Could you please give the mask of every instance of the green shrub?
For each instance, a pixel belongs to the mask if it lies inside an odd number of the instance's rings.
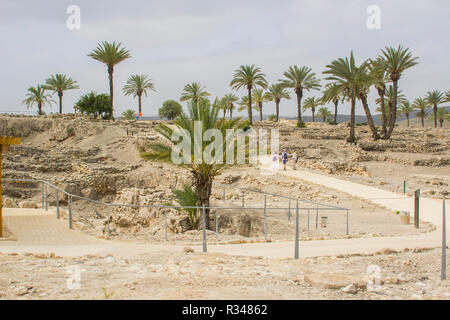
[[[172,191],[174,195],[176,200],[180,206],[197,206],[199,201],[198,196],[189,184],[184,184],[182,190],[174,190]],[[199,220],[198,210],[193,208],[179,208],[178,211],[183,212],[187,214],[192,228],[195,229],[197,228]]]
[[[96,117],[100,115],[103,119],[112,119],[112,109],[110,103],[110,96],[106,94],[97,94],[93,91],[80,97],[80,98],[76,103],[77,108],[81,114],[93,115]]]
[[[305,122],[302,120],[301,120],[299,124],[297,121],[297,127],[301,128],[305,128],[306,126]]]
[[[124,111],[121,116],[121,119],[124,120],[135,120],[137,115],[136,112],[130,109],[129,109],[125,111]]]
[[[160,118],[167,118],[168,120],[172,120],[182,113],[182,108],[181,104],[174,100],[168,100],[164,102],[162,107],[158,109],[158,113]]]
[[[276,115],[272,114],[268,116],[267,120],[275,122],[276,120]]]

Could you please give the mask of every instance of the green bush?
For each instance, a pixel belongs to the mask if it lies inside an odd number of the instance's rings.
[[[137,115],[136,112],[130,109],[126,110],[126,111],[122,113],[121,118],[123,120],[135,120]]]
[[[268,116],[267,120],[275,122],[276,120],[276,115],[272,114]]]
[[[162,107],[158,110],[159,117],[162,118],[167,118],[168,120],[172,120],[182,113],[182,108],[181,104],[174,100],[168,100],[164,102]]]
[[[189,184],[184,184],[182,190],[174,190],[172,191],[174,195],[176,200],[180,206],[198,206],[199,199],[196,193]],[[183,212],[187,214],[192,228],[195,229],[197,228],[199,220],[198,210],[193,208],[181,208],[177,211]]]
[[[301,120],[299,124],[297,121],[297,127],[301,128],[305,128],[306,126],[305,122],[302,120]]]
[[[112,109],[110,103],[110,96],[106,94],[97,94],[93,91],[80,97],[80,99],[75,103],[80,113],[89,115],[93,115],[96,117],[100,116],[104,119],[112,119]]]

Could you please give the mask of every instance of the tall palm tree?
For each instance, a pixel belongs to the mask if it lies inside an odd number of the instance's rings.
[[[361,100],[365,111],[369,126],[373,134],[374,140],[378,139],[378,134],[373,122],[367,102],[367,92],[371,83],[367,71],[367,61],[365,61],[359,68],[355,63],[353,52],[352,51],[349,58],[340,58],[331,62],[331,64],[327,65],[327,70],[323,73],[331,75],[325,79],[330,80],[336,85],[339,92],[345,92],[345,95],[351,102],[350,133],[347,141],[351,143],[356,143],[355,130],[355,108],[357,99]]]
[[[323,103],[321,99],[317,99],[314,97],[310,97],[304,100],[303,111],[305,111],[309,109],[311,109],[312,115],[312,122],[315,122],[315,111],[318,106],[323,105]]]
[[[393,85],[393,91],[392,108],[390,114],[389,125],[387,133],[383,138],[388,139],[390,138],[395,126],[398,100],[397,101],[398,86],[398,82],[405,70],[414,66],[418,64],[417,59],[419,57],[413,57],[411,53],[408,48],[404,48],[399,45],[397,49],[390,47],[386,47],[382,52],[380,58],[384,59],[386,64],[386,70]]]
[[[77,82],[63,74],[54,74],[56,75],[51,75],[50,78],[46,79],[46,83],[42,87],[53,92],[58,94],[59,100],[59,113],[62,114],[62,102],[63,92],[67,90],[78,89],[79,89]]]
[[[387,69],[386,62],[383,58],[379,57],[377,59],[371,60],[369,64],[369,68],[370,76],[372,79],[373,84],[376,89],[379,96],[379,104],[381,112],[382,128],[381,133],[384,138],[387,134],[387,119],[389,118],[386,114],[385,98],[386,92],[386,84],[389,80]],[[391,106],[388,107],[388,114],[390,114],[392,104]]]
[[[332,115],[332,113],[325,107],[321,107],[318,111],[319,114],[322,118],[323,122],[326,122],[326,118],[331,117]]]
[[[123,88],[123,91],[126,96],[131,95],[134,97],[138,97],[138,115],[142,114],[142,96],[144,93],[147,98],[147,91],[149,90],[156,91],[154,84],[151,79],[147,75],[143,74],[134,74],[129,77],[126,84]]]
[[[198,103],[200,99],[210,96],[210,93],[206,92],[204,89],[199,82],[193,82],[193,83],[185,85],[181,96],[180,101],[188,101],[190,100],[194,102],[194,103]]]
[[[32,106],[37,105],[38,109],[38,113],[39,115],[43,115],[43,110],[42,112],[43,107],[47,104],[51,106],[52,103],[56,103],[55,101],[51,99],[51,95],[45,93],[46,88],[42,87],[44,86],[38,85],[35,87],[29,87],[27,90],[26,98],[22,103],[26,105],[28,109],[29,108],[34,107]]]
[[[231,93],[230,94],[226,94],[224,97],[224,102],[227,107],[228,105],[228,110],[230,113],[230,120],[232,119],[232,115],[233,111],[235,108],[234,104],[239,101],[239,99],[235,94]]]
[[[309,91],[312,90],[319,90],[321,86],[320,85],[320,81],[315,77],[315,73],[313,73],[311,68],[304,66],[300,67],[296,66],[290,66],[287,71],[283,74],[285,78],[279,81],[287,88],[293,88],[296,94],[297,98],[297,109],[298,113],[297,117],[298,119],[297,124],[300,128],[302,121],[302,116],[301,111],[302,107],[301,102],[303,95],[303,90]]]
[[[110,102],[112,113],[111,112],[113,118],[114,114],[114,105],[113,101],[114,95],[113,84],[113,80],[114,66],[127,59],[131,58],[129,51],[124,48],[121,48],[121,43],[116,44],[115,42],[111,43],[105,41],[100,44],[98,44],[97,48],[92,52],[88,56],[100,62],[104,63],[107,67],[108,74],[109,78],[110,96]]]
[[[263,121],[263,103],[268,100],[267,99],[266,95],[264,93],[263,89],[255,89],[253,92],[253,98],[252,96],[253,102],[258,108],[260,115],[260,121]]]
[[[445,101],[445,99],[444,94],[437,90],[435,90],[431,92],[427,92],[426,99],[428,103],[432,106],[433,106],[434,119],[434,123],[436,129],[437,127],[437,118],[438,104],[444,103]]]
[[[414,109],[409,102],[410,101],[405,100],[400,104],[400,108],[399,109],[400,113],[405,114],[405,115],[407,119],[407,126],[408,128],[410,124],[409,121],[409,117],[411,113],[412,113]]]
[[[276,120],[278,123],[279,119],[279,107],[281,99],[289,99],[291,98],[289,94],[285,89],[285,88],[282,83],[278,83],[276,84],[272,84],[269,88],[268,92],[266,94],[266,99],[269,101],[274,101],[276,105]]]
[[[419,110],[417,114],[416,114],[421,120],[422,127],[424,127],[424,119],[427,113],[426,114],[426,110],[429,106],[428,103],[425,98],[418,98],[414,100],[412,107],[415,109]]]
[[[337,118],[339,100],[343,102],[345,100],[345,96],[344,92],[339,91],[339,87],[334,83],[328,83],[326,86],[321,99],[324,103],[333,102],[334,106],[334,119],[333,123],[337,125]]]
[[[260,68],[256,67],[253,65],[241,65],[239,69],[235,70],[234,76],[230,83],[230,87],[235,90],[239,90],[241,88],[246,88],[248,91],[248,113],[250,125],[252,124],[252,89],[257,88],[267,89],[268,84],[265,78],[265,74],[261,72]]]
[[[163,124],[156,128],[156,131],[162,135],[168,142],[171,142],[174,130],[180,129],[189,133],[189,138],[184,141],[190,147],[196,145],[194,129],[194,122],[201,122],[201,136],[203,137],[205,132],[210,129],[218,129],[222,134],[223,140],[218,142],[223,146],[226,146],[227,129],[240,129],[245,126],[245,122],[240,121],[241,119],[228,120],[218,117],[219,110],[218,105],[211,105],[205,100],[201,100],[197,103],[193,101],[188,104],[189,115],[183,113],[174,120],[174,125],[176,128],[169,127]],[[206,141],[202,139],[201,146],[201,161],[195,161],[195,152],[188,152],[185,159],[184,163],[177,164],[188,169],[192,175],[192,183],[194,190],[198,197],[198,206],[210,207],[210,200],[214,178],[221,173],[226,166],[226,152],[223,152],[223,159],[218,159],[222,161],[206,161],[204,157],[205,151],[211,148],[211,144],[217,143],[217,141]],[[162,143],[149,143],[150,152],[141,153],[141,157],[147,160],[152,160],[172,162],[172,152],[180,153],[177,147],[172,144]],[[205,211],[207,227],[209,229],[209,208]]]

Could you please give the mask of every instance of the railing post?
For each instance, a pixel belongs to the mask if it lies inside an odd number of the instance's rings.
[[[265,194],[264,196],[264,236],[266,241],[267,239],[267,214],[266,205],[267,207],[266,200],[267,196]]]
[[[44,184],[45,186],[44,182],[42,182],[41,189],[41,208],[44,209]]]
[[[445,195],[443,198],[443,210],[442,237],[442,257],[441,276],[441,280],[446,280],[446,251],[447,247],[446,240],[446,212]]]
[[[219,228],[218,219],[218,215],[217,208],[215,212],[216,230],[216,241],[218,241],[219,235]]]
[[[48,187],[46,183],[45,186],[45,210],[48,211]]]
[[[315,220],[316,226],[316,230],[318,227],[318,214],[319,212],[318,205],[317,203],[316,210],[316,222]]]
[[[289,199],[289,203],[288,216],[288,221],[290,221],[291,215],[291,199]]]
[[[414,196],[414,222],[415,228],[419,228],[419,203],[420,193],[420,189],[419,189],[415,191]]]
[[[59,196],[59,192],[56,188],[56,209],[57,219],[60,219],[60,209]]]
[[[244,197],[244,189],[242,189],[242,207],[246,206],[245,205],[244,200],[245,202]]]
[[[206,216],[205,207],[203,204],[202,211],[203,229],[203,252],[206,253],[207,251],[207,247],[206,230]]]
[[[296,206],[296,218],[295,235],[295,259],[298,259],[299,257],[299,210],[298,201],[297,199]]]
[[[167,230],[167,212],[164,212],[164,240],[167,241],[168,241]]]
[[[69,196],[69,223],[69,227],[71,230],[73,226],[72,215],[72,196]]]
[[[406,180],[404,180],[403,183],[403,189],[405,195],[406,193]]]
[[[346,235],[349,235],[349,211],[347,208],[346,213]]]

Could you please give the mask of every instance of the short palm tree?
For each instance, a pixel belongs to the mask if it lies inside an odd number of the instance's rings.
[[[296,94],[297,98],[297,109],[298,113],[297,118],[297,126],[300,127],[302,123],[302,113],[301,115],[302,107],[301,102],[303,95],[303,91],[318,90],[320,89],[320,81],[315,77],[315,73],[313,73],[311,68],[304,66],[300,67],[296,66],[290,66],[287,71],[283,74],[285,78],[280,80],[284,87],[288,88],[292,88]]]
[[[179,154],[180,150],[172,144],[171,140],[174,132],[176,129],[189,133],[189,137],[184,142],[189,148],[188,154],[183,155],[184,161],[178,165],[188,168],[192,175],[192,183],[195,192],[198,197],[199,206],[209,207],[213,181],[216,176],[219,175],[226,166],[226,152],[223,152],[223,159],[211,162],[205,160],[204,155],[216,141],[206,141],[202,138],[201,147],[201,159],[195,159],[195,152],[191,152],[191,148],[196,145],[194,138],[194,123],[201,122],[201,136],[203,137],[205,132],[210,129],[218,129],[222,134],[223,140],[220,142],[223,148],[226,144],[226,134],[228,129],[241,129],[245,126],[245,122],[238,118],[231,120],[219,118],[218,114],[220,110],[217,105],[212,105],[201,99],[198,103],[192,101],[188,105],[189,115],[183,113],[174,120],[174,128],[162,124],[155,129],[159,133],[167,140],[167,144],[163,143],[152,143],[148,145],[150,151],[139,155],[146,160],[155,160],[159,161],[172,162],[172,153]],[[206,219],[207,227],[209,227],[209,209],[206,209]]]
[[[407,126],[408,128],[410,124],[409,119],[410,114],[412,113],[414,109],[409,102],[410,101],[404,100],[400,105],[400,106],[399,110],[401,114],[405,114],[407,121]]]
[[[258,88],[267,89],[268,84],[265,78],[265,74],[261,72],[260,68],[256,67],[253,65],[241,65],[239,69],[235,70],[234,76],[230,83],[231,88],[235,90],[239,90],[241,88],[246,88],[248,92],[248,114],[250,126],[252,123],[252,90]]]
[[[332,116],[332,113],[325,107],[321,107],[318,111],[319,116],[322,117],[323,122],[326,122],[326,118],[328,118]]]
[[[134,74],[129,77],[126,84],[123,88],[123,91],[126,96],[132,95],[134,97],[138,97],[138,114],[140,115],[142,112],[142,96],[144,93],[147,98],[147,91],[149,90],[156,91],[154,84],[151,79],[147,75],[143,74]]]
[[[429,104],[434,107],[433,108],[434,118],[434,122],[435,128],[437,128],[438,116],[437,118],[438,105],[445,102],[445,98],[444,94],[437,90],[435,90],[431,92],[427,92],[426,99]]]
[[[51,99],[51,95],[44,93],[46,89],[42,86],[41,85],[37,85],[37,87],[31,87],[27,89],[26,99],[21,103],[25,104],[28,108],[34,107],[32,106],[37,105],[38,109],[38,113],[39,115],[43,115],[43,107],[47,104],[51,106],[51,104],[56,103],[55,101]]]
[[[386,47],[382,52],[382,53],[379,57],[385,61],[386,67],[386,71],[389,76],[389,78],[392,82],[393,88],[393,92],[392,107],[389,118],[389,126],[386,135],[382,138],[389,139],[394,129],[396,120],[397,109],[398,99],[397,101],[398,86],[398,82],[402,75],[407,69],[412,67],[418,64],[417,59],[419,57],[413,57],[411,53],[408,48],[404,48],[399,45],[397,49],[390,47]]]
[[[253,92],[253,99],[252,99],[255,106],[257,106],[260,114],[260,121],[263,121],[263,103],[268,100],[267,99],[266,95],[264,93],[263,89],[255,89]]]
[[[135,120],[137,116],[136,112],[130,108],[122,113],[121,118],[124,120]]]
[[[282,98],[283,99],[289,99],[291,98],[289,94],[281,83],[277,83],[270,86],[268,91],[266,94],[266,99],[269,101],[274,101],[276,105],[276,120],[278,123],[279,119],[279,106]]]
[[[62,114],[62,102],[63,92],[67,90],[78,89],[79,89],[77,82],[63,74],[57,74],[50,76],[50,78],[46,79],[46,83],[43,85],[43,89],[44,88],[58,94],[59,100],[59,113]]]
[[[442,127],[443,127],[444,120],[447,121],[449,121],[450,117],[450,113],[444,108],[442,108],[442,107],[438,109],[437,114],[437,118],[439,122],[441,128]]]
[[[423,128],[424,126],[424,120],[426,116],[427,115],[426,110],[429,106],[429,105],[425,98],[418,98],[414,100],[412,107],[417,110],[418,110],[418,113],[416,114],[421,120],[421,124]]]
[[[304,100],[303,111],[305,111],[309,109],[311,109],[312,115],[312,122],[315,122],[315,112],[316,108],[323,104],[322,100],[314,97],[310,97]]]
[[[233,111],[235,108],[234,104],[239,101],[239,99],[235,94],[231,93],[230,94],[226,94],[223,99],[225,104],[228,108],[228,110],[230,114],[230,120],[232,119],[232,115]]]
[[[334,106],[334,119],[333,123],[337,125],[337,119],[338,107],[339,101],[343,102],[345,99],[345,94],[339,90],[339,87],[334,83],[330,83],[326,85],[321,99],[324,103],[333,102]]]
[[[369,66],[369,72],[372,79],[373,84],[376,89],[379,96],[378,100],[379,102],[379,109],[381,112],[382,127],[381,132],[383,138],[387,135],[387,119],[389,118],[386,114],[385,98],[386,92],[386,84],[389,80],[387,69],[386,62],[383,58],[379,57],[376,59],[370,61]],[[389,105],[387,114],[390,114],[392,105]]]
[[[449,89],[446,93],[445,102],[450,102],[450,91]]]
[[[96,60],[105,64],[107,68],[109,79],[110,97],[110,101],[112,113],[112,118],[114,114],[114,104],[113,100],[114,96],[113,76],[114,70],[114,66],[125,60],[131,58],[129,51],[124,48],[121,48],[121,43],[116,44],[115,42],[111,43],[105,41],[97,45],[99,46],[91,53],[87,55],[95,60]]]
[[[193,101],[194,103],[198,103],[201,99],[210,96],[210,93],[206,92],[204,89],[199,82],[192,82],[194,83],[186,84],[184,88],[181,96],[180,101]]]

